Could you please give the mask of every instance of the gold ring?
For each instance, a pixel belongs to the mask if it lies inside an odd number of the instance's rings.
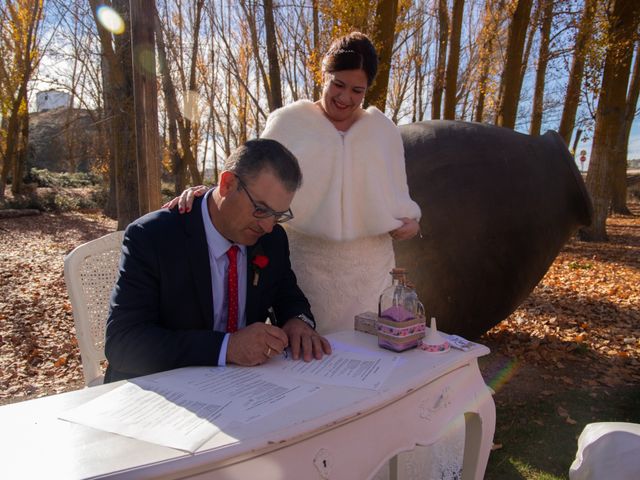
[[[270,357],[271,349],[270,347],[269,347],[266,354],[267,357]]]

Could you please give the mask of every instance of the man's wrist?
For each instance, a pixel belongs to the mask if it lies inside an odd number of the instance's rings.
[[[314,330],[316,329],[316,324],[314,320],[303,313],[297,315],[293,318],[298,318]]]

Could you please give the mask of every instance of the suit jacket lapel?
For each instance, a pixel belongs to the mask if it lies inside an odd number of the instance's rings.
[[[194,199],[193,207],[190,213],[179,216],[184,222],[185,232],[187,239],[188,256],[189,260],[195,288],[206,328],[213,329],[213,305],[211,275],[208,248],[202,218],[202,208],[205,208],[203,197]]]

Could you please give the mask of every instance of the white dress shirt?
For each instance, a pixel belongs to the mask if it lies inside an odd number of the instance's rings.
[[[202,216],[208,248],[211,277],[213,305],[213,329],[216,331],[227,332],[227,314],[228,310],[227,285],[228,258],[227,251],[234,244],[220,234],[213,225],[208,208],[208,201],[213,190],[209,190],[204,196],[202,206]],[[243,245],[236,244],[239,248],[239,253],[237,257],[238,285],[238,329],[246,327],[245,309],[247,289],[247,248]],[[218,361],[219,366],[225,366],[229,334],[227,333],[222,344]]]

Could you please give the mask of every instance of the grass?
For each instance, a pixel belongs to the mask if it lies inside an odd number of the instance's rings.
[[[514,479],[550,480],[567,479],[570,467],[576,454],[578,437],[587,423],[609,421],[622,421],[640,424],[640,386],[625,386],[614,391],[602,390],[597,392],[577,389],[563,391],[544,398],[516,401],[506,392],[504,400],[499,392],[495,397],[498,414],[494,441],[503,446],[491,453],[485,479],[509,480]],[[567,412],[569,417],[559,415],[559,407]]]

